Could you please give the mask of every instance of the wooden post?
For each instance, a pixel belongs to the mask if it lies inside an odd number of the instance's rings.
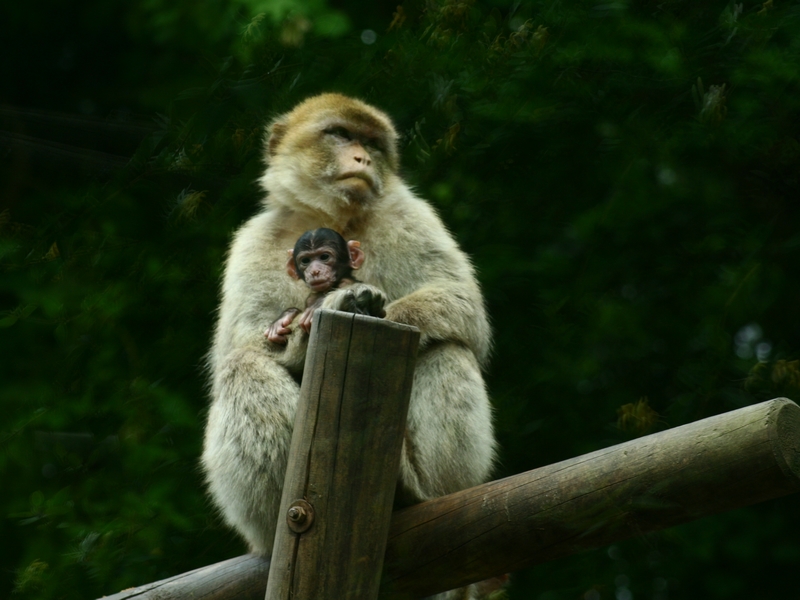
[[[394,513],[387,548],[381,598],[418,598],[487,578],[735,508],[743,507],[800,491],[800,407],[784,397],[732,411],[426,502]],[[264,559],[244,556],[110,596],[103,600],[255,600],[259,584],[263,590],[267,572]]]
[[[416,328],[370,317],[321,309],[315,314],[293,434],[267,588],[266,600],[312,599],[316,600],[375,599],[378,593],[396,483],[419,336]]]

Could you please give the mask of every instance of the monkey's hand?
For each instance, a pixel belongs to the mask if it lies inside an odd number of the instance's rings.
[[[322,304],[323,308],[383,318],[386,314],[384,308],[388,301],[386,295],[380,290],[370,285],[358,282],[348,287],[339,289],[327,295]]]
[[[298,325],[301,329],[307,333],[310,333],[312,322],[313,314],[316,309],[319,305],[312,305],[303,312],[298,321]]]
[[[289,308],[282,313],[267,329],[264,334],[270,342],[281,345],[285,345],[288,340],[287,336],[293,331],[289,327],[295,318],[301,311],[297,308]]]

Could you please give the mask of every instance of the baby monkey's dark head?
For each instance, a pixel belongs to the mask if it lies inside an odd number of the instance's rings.
[[[352,271],[359,268],[364,263],[364,254],[360,247],[360,242],[353,240],[346,242],[338,232],[327,228],[320,228],[303,233],[297,241],[287,263],[287,271],[294,279],[302,279],[314,293],[325,293],[338,287],[345,280],[353,280]]]

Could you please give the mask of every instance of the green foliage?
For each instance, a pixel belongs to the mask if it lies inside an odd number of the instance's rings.
[[[243,546],[220,524],[204,497],[199,457],[206,400],[203,363],[211,332],[224,254],[232,231],[257,208],[263,125],[309,94],[330,90],[354,94],[388,111],[402,133],[403,172],[420,194],[432,201],[478,267],[495,327],[495,355],[488,376],[502,449],[500,477],[779,395],[800,400],[800,321],[795,318],[800,290],[800,140],[798,136],[800,13],[794,4],[600,3],[408,0],[398,8],[319,0],[103,3],[92,0],[70,9],[48,0],[36,6],[9,3],[0,13],[9,28],[1,76],[20,85],[0,95],[0,103],[60,111],[43,127],[42,115],[13,117],[0,110],[1,140],[34,139],[30,145],[12,145],[0,173],[0,330],[3,352],[0,367],[0,479],[3,483],[0,597],[90,599],[240,554]],[[797,589],[791,568],[800,554],[796,498],[790,497],[544,565],[514,576],[509,598],[781,598]],[[31,21],[37,21],[37,43],[30,42]]]

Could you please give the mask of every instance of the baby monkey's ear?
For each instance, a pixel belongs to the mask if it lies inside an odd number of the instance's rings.
[[[352,269],[359,269],[365,260],[365,256],[360,247],[360,242],[356,240],[351,240],[346,243],[347,245],[350,257],[350,265]]]
[[[293,249],[288,249],[288,259],[286,265],[286,270],[288,275],[294,279],[298,280],[302,278],[301,277],[297,270],[295,262],[293,253]]]

